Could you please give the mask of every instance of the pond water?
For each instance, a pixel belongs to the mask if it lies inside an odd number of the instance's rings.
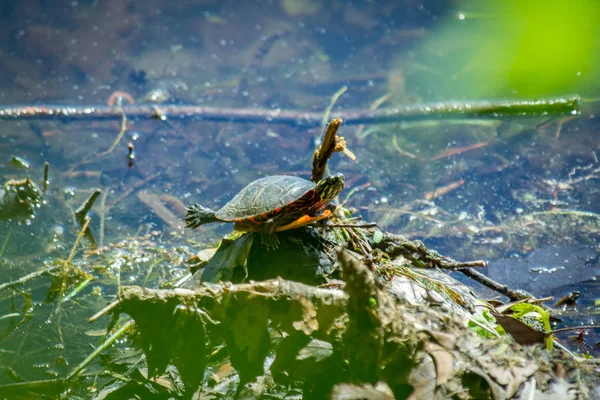
[[[77,247],[68,286],[58,278],[41,277],[0,292],[0,348],[1,384],[65,376],[88,355],[108,317],[88,327],[87,319],[115,298],[115,275],[123,282],[155,286],[186,274],[185,260],[195,252],[214,245],[232,226],[211,225],[192,231],[182,231],[185,207],[195,202],[217,209],[250,181],[273,173],[310,177],[312,156],[324,127],[320,124],[215,120],[202,114],[165,114],[160,108],[199,105],[253,115],[270,109],[322,115],[325,121],[357,112],[434,102],[528,100],[578,94],[582,100],[578,112],[531,117],[526,113],[504,118],[473,118],[463,112],[387,123],[343,124],[339,132],[357,157],[356,162],[339,152],[330,161],[329,168],[346,176],[346,188],[340,199],[358,215],[387,231],[404,234],[459,260],[490,260],[486,273],[502,283],[541,296],[561,297],[576,289],[581,294],[576,306],[563,311],[568,325],[595,324],[600,298],[596,278],[600,272],[600,141],[597,99],[600,95],[598,32],[599,5],[590,1],[567,7],[555,1],[544,12],[514,2],[488,7],[469,1],[333,1],[300,0],[256,1],[37,1],[2,1],[0,12],[0,110],[14,106],[115,107],[116,118],[15,117],[0,120],[0,183],[29,178],[42,189],[46,162],[49,184],[32,216],[0,218],[0,285],[41,269],[66,262],[82,228],[75,213],[97,188],[101,192],[90,212],[90,230]],[[154,106],[154,119],[117,111],[131,103]],[[576,350],[598,355],[598,335],[591,332]],[[131,251],[132,242],[144,244],[145,252]],[[127,257],[117,260],[115,248]]]

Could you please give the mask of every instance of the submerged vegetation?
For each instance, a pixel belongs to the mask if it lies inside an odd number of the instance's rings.
[[[17,398],[77,391],[86,386],[95,399],[117,398],[129,395],[191,397],[255,398],[265,396],[284,398],[301,394],[308,398],[365,398],[396,398],[463,393],[463,398],[525,398],[532,392],[554,395],[570,392],[586,398],[599,379],[595,372],[595,360],[573,355],[561,344],[559,350],[572,356],[566,358],[554,348],[554,332],[550,320],[552,311],[541,304],[547,301],[509,288],[474,271],[487,265],[484,261],[457,262],[425,247],[421,242],[382,232],[356,218],[342,205],[337,206],[328,224],[319,223],[278,234],[278,247],[268,250],[256,231],[223,239],[216,250],[191,254],[188,249],[160,248],[152,240],[152,235],[98,248],[91,227],[89,214],[102,192],[96,189],[73,214],[81,229],[67,258],[57,258],[44,267],[0,287],[0,291],[22,294],[22,310],[5,316],[13,320],[5,334],[13,337],[21,325],[34,320],[32,292],[24,289],[45,275],[51,277],[44,303],[54,304],[51,322],[60,343],[67,347],[79,329],[63,323],[67,303],[75,301],[87,310],[111,296],[116,299],[89,318],[91,323],[112,316],[100,343],[78,364],[71,367],[61,355],[50,364],[63,369],[54,378],[0,385],[0,395]],[[314,158],[312,180],[320,180],[334,151],[349,153],[344,139],[335,135],[342,120],[333,120]],[[439,269],[459,271],[512,300],[508,303],[483,301]],[[5,210],[14,210],[11,220],[22,218],[22,210],[7,205],[39,202],[36,191],[28,191],[29,197],[5,196]],[[147,265],[142,287],[123,284],[132,267]],[[75,257],[84,237],[91,249],[83,256]],[[150,279],[164,288],[144,288],[153,274],[164,275]],[[104,280],[117,289],[113,294],[103,293]],[[572,304],[577,298],[561,300],[557,305]],[[507,359],[520,367],[508,368]],[[5,187],[7,194],[14,185],[10,182]],[[133,272],[139,281],[142,271]],[[84,295],[89,284],[95,287]],[[170,270],[175,276],[163,276]],[[6,371],[16,373],[10,365]]]

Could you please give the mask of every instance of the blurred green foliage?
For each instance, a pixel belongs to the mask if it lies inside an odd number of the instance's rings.
[[[526,98],[577,93],[585,97],[598,97],[600,75],[600,2],[596,0],[545,0],[521,1],[517,0],[495,1],[463,0],[457,3],[459,11],[451,13],[414,51],[415,57],[411,59],[404,58],[401,67],[424,99],[432,100],[445,99],[485,99],[497,97]]]

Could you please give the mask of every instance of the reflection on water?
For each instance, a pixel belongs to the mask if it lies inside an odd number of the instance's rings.
[[[324,112],[336,91],[347,87],[332,109],[342,117],[347,109],[364,109],[416,103],[438,92],[425,83],[462,79],[449,73],[443,62],[433,65],[415,49],[438,38],[440,24],[458,11],[436,2],[368,2],[314,1],[238,2],[196,1],[186,2],[109,0],[98,2],[2,2],[0,36],[0,101],[3,105],[20,104],[104,105],[115,91],[112,101],[161,104],[192,104],[253,109],[291,109]],[[183,259],[196,250],[215,243],[231,227],[213,226],[182,233],[178,225],[186,206],[197,201],[217,209],[250,181],[268,174],[293,174],[307,178],[319,130],[276,124],[221,123],[168,117],[164,120],[84,120],[69,122],[59,120],[0,121],[0,174],[3,180],[29,178],[41,184],[45,161],[50,163],[49,187],[43,204],[31,219],[0,222],[0,264],[4,283],[68,256],[81,228],[73,213],[98,187],[103,192],[90,212],[90,229],[102,250],[85,260],[75,257],[75,266],[95,274],[95,280],[59,312],[46,297],[51,278],[36,281],[27,291],[1,292],[2,315],[18,315],[1,320],[0,364],[12,367],[25,380],[46,378],[49,373],[62,376],[88,353],[86,346],[90,341],[78,327],[114,295],[113,276],[154,285],[184,273]],[[598,124],[586,104],[583,117],[491,120],[439,120],[340,128],[358,161],[335,155],[329,168],[346,175],[348,206],[386,230],[407,234],[460,259],[503,259],[510,254],[526,255],[550,244],[561,246],[569,258],[585,254],[598,268],[599,197]],[[156,254],[131,256],[127,265],[115,265],[103,258],[102,245],[128,252],[128,243],[135,238],[159,249]],[[520,263],[500,261],[511,272],[496,276],[506,284],[518,283]],[[561,285],[583,280],[568,274],[561,276]],[[112,151],[108,151],[123,127],[124,136]],[[26,161],[28,167],[9,162],[13,156]],[[63,320],[63,333],[56,332],[56,318]],[[83,239],[82,247],[89,250],[90,242]],[[594,297],[582,288],[583,298]],[[468,78],[462,84],[477,85]],[[34,361],[39,368],[27,369]],[[11,380],[2,375],[0,383]],[[591,98],[599,93],[584,93]]]

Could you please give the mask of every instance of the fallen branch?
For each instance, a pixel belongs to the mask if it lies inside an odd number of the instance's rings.
[[[97,120],[101,119],[118,120],[125,114],[130,118],[147,119],[162,119],[166,117],[188,118],[209,121],[215,121],[263,123],[276,123],[307,126],[320,126],[323,116],[322,112],[316,112],[274,109],[234,108],[185,105],[124,105],[118,108],[101,105],[80,106],[30,105],[10,106],[0,108],[0,120],[58,119],[69,120]],[[508,116],[521,117],[575,115],[579,113],[579,96],[565,96],[557,98],[536,100],[455,102],[401,106],[371,110],[343,110],[343,117],[346,124],[351,125],[398,122],[402,121],[453,118],[500,118]]]
[[[400,235],[385,233],[383,240],[376,245],[392,258],[401,255],[410,260],[418,266],[429,268],[436,267],[449,270],[462,270],[467,268],[482,267],[488,266],[485,260],[463,261],[456,261],[449,257],[441,255],[436,251],[428,248],[419,240],[411,241]]]
[[[472,268],[462,268],[458,270],[465,275],[485,286],[507,297],[512,301],[518,301],[530,297],[534,297],[523,291],[510,289],[508,286],[496,282],[485,275],[477,271]]]

